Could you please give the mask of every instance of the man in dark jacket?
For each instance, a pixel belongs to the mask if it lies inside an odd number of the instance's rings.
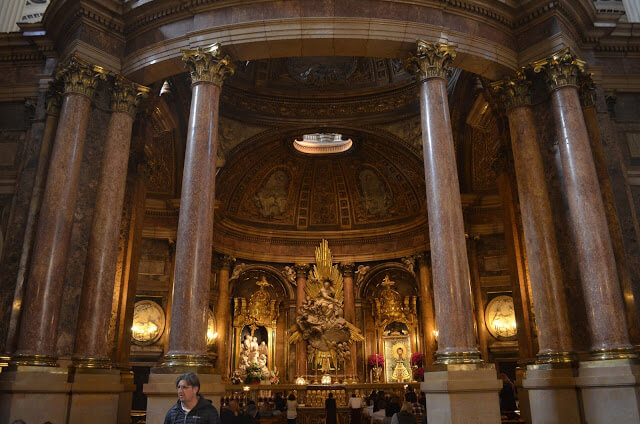
[[[199,392],[200,388],[200,383],[196,374],[192,373],[187,373],[179,376],[176,381],[176,386],[178,393],[178,401],[167,413],[165,419],[164,424],[220,424],[220,421],[217,409],[212,405],[211,401],[200,396]]]

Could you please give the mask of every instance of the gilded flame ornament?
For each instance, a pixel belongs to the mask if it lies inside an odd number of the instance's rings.
[[[307,341],[308,356],[313,362],[315,368],[327,373],[333,367],[337,368],[339,363],[348,359],[350,355],[349,346],[356,341],[365,341],[359,329],[344,319],[343,302],[343,279],[337,265],[333,264],[332,255],[327,241],[323,240],[315,252],[316,262],[305,287],[306,298],[296,318],[296,324],[290,330],[289,343],[296,343],[303,340]]]

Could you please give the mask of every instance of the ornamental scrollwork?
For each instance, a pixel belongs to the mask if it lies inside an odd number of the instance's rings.
[[[548,86],[551,91],[569,85],[578,86],[578,79],[581,74],[585,72],[586,62],[576,58],[568,47],[546,58],[533,62],[532,65],[534,72],[538,73],[542,72]]]
[[[189,68],[192,82],[194,84],[201,82],[209,82],[222,87],[225,78],[234,74],[235,68],[229,56],[222,53],[219,42],[206,47],[199,47],[195,49],[182,49],[183,60]]]
[[[421,40],[417,40],[417,50],[415,55],[408,58],[405,62],[405,69],[409,72],[415,74],[418,80],[421,81],[433,78],[449,79],[451,65],[456,55],[456,45],[440,43],[432,43]]]

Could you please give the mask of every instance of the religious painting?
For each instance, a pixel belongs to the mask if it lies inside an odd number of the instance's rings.
[[[282,215],[286,212],[287,208],[290,179],[289,174],[282,169],[277,169],[271,173],[253,197],[254,203],[261,216],[265,218],[271,218]]]
[[[387,383],[401,383],[411,381],[411,373],[410,358],[412,353],[410,347],[411,346],[409,337],[390,337],[384,339],[385,375]]]
[[[500,295],[490,300],[485,311],[485,321],[487,328],[491,335],[497,339],[509,339],[514,338],[517,334],[517,330],[516,319],[513,300],[512,296]]]
[[[363,206],[367,214],[377,216],[386,214],[392,206],[392,197],[385,184],[377,173],[371,169],[365,168],[360,171],[358,175],[358,179],[361,191]]]

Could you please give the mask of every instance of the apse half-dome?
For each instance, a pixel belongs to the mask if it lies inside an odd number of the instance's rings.
[[[217,251],[260,259],[276,259],[299,260],[301,256],[313,259],[313,248],[321,238],[328,239],[336,255],[359,254],[371,258],[383,258],[387,247],[397,255],[397,248],[404,248],[408,251],[424,249],[426,241],[426,225],[424,173],[420,159],[400,142],[369,134],[348,135],[355,141],[351,150],[339,154],[311,155],[300,153],[292,147],[293,135],[272,136],[267,140],[248,140],[235,149],[216,181],[218,205],[216,212],[214,243]],[[274,248],[265,250],[264,243]]]

